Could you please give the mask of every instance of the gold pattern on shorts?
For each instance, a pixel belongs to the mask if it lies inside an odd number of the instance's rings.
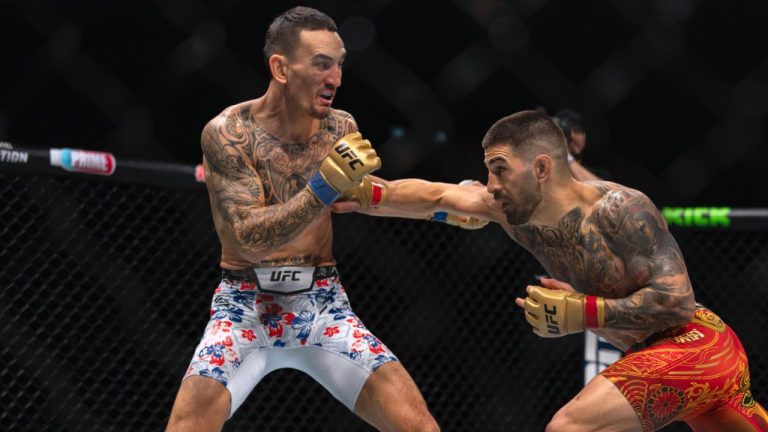
[[[712,312],[707,309],[698,309],[695,311],[694,322],[711,329],[721,333],[725,331],[725,324],[721,318]]]
[[[745,368],[741,377],[739,389],[741,390],[739,391],[747,391],[748,393],[750,386],[750,378],[749,369]]]
[[[753,398],[750,390],[747,390],[742,398],[741,403],[742,406],[747,407],[752,407],[755,405],[755,401]]]
[[[676,336],[671,339],[676,343],[682,344],[683,343],[696,341],[704,338],[704,334],[697,329],[693,329],[693,330],[677,336]]]
[[[648,416],[654,424],[661,425],[673,418],[683,409],[687,401],[685,393],[681,390],[670,386],[663,386],[655,390],[652,395],[647,399]]]

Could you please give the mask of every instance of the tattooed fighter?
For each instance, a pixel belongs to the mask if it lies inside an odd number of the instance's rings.
[[[516,300],[537,336],[556,337],[592,330],[629,354],[592,379],[583,390],[553,416],[547,431],[650,431],[676,420],[684,420],[697,431],[725,431],[768,430],[767,412],[751,398],[747,356],[735,333],[711,311],[696,304],[682,254],[653,203],[640,192],[611,182],[576,182],[568,168],[564,136],[553,120],[536,111],[523,111],[501,119],[490,128],[483,140],[488,177],[487,187],[449,185],[413,179],[384,182],[382,200],[377,209],[367,208],[366,183],[347,192],[354,200],[335,204],[337,211],[348,211],[363,206],[358,211],[376,215],[416,217],[438,210],[498,222],[513,239],[532,253],[554,279],[541,279],[542,286],[527,286],[527,297]]]
[[[274,19],[267,32],[264,52],[272,78],[264,96],[228,108],[205,126],[202,135],[205,175],[216,229],[222,245],[222,279],[213,296],[210,319],[176,397],[167,430],[219,430],[266,374],[278,368],[295,368],[309,374],[359,417],[380,430],[434,431],[439,429],[415,384],[393,353],[369,332],[350,307],[332,255],[331,203],[346,189],[360,182],[363,175],[378,168],[381,162],[367,140],[363,140],[351,115],[330,107],[341,81],[345,50],[332,18],[316,10],[297,6]]]

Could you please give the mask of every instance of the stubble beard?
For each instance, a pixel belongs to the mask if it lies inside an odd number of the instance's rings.
[[[510,210],[505,212],[507,221],[512,226],[527,224],[542,199],[540,186],[531,174],[524,182],[520,190],[519,197],[515,205],[511,206]]]

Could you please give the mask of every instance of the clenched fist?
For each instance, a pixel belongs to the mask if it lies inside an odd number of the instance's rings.
[[[590,328],[603,328],[605,319],[605,305],[603,297],[589,296],[571,291],[555,290],[537,286],[530,286],[527,290],[528,295],[524,301],[517,303],[525,309],[525,318],[533,328],[533,332],[542,337],[552,338],[580,332]]]
[[[326,205],[332,204],[344,191],[353,186],[358,185],[365,174],[372,172],[380,168],[382,162],[368,140],[362,138],[358,131],[344,136],[335,143],[329,154],[324,160],[317,174],[311,178],[307,186],[312,193],[322,202]]]

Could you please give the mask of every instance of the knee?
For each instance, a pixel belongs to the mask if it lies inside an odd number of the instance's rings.
[[[208,378],[190,377],[182,383],[173,406],[166,430],[171,431],[204,430],[214,430],[221,427],[229,416],[230,396],[222,384]]]
[[[401,412],[401,415],[390,419],[385,427],[377,427],[378,429],[393,432],[439,432],[440,428],[435,420],[429,412],[425,405],[422,409],[414,409]]]
[[[431,415],[428,415],[424,422],[423,421],[422,426],[419,430],[421,431],[436,432],[440,432],[440,428],[436,421],[435,420]]]
[[[573,427],[574,422],[570,419],[567,411],[565,407],[557,411],[550,421],[546,427],[545,432],[565,432],[573,430],[572,425]]]
[[[208,430],[221,430],[227,419],[228,415],[220,410],[204,409],[195,410],[183,408],[181,409],[173,409],[166,427],[166,432],[178,432]]]
[[[419,418],[412,422],[412,423],[407,429],[407,431],[420,432],[440,432],[440,428],[434,418],[428,413],[419,416]]]

